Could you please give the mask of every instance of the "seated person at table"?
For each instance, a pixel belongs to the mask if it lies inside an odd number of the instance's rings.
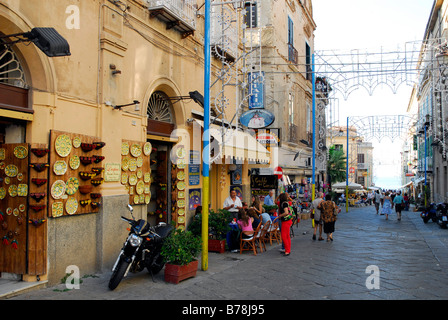
[[[262,221],[262,225],[266,224],[269,221],[271,221],[270,215],[268,213],[264,212],[259,216]]]
[[[253,218],[253,220],[252,224],[254,231],[257,228],[260,222],[260,220],[259,216],[253,208],[249,208],[251,209],[246,210],[247,215],[251,218]]]
[[[237,222],[241,230],[243,235],[242,234],[243,239],[247,239],[253,236],[254,232],[252,225],[253,221],[253,218],[249,217],[249,216],[244,210],[240,210],[240,218]]]

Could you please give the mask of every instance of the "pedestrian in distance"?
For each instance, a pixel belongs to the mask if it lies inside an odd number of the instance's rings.
[[[321,218],[321,211],[322,210],[318,209],[318,205],[323,201],[323,193],[318,191],[317,198],[312,202],[311,207],[312,211],[314,208],[314,212],[312,215],[312,219],[314,219],[314,231],[312,239],[316,240],[317,229],[319,229],[319,236],[318,240],[321,241],[323,240],[322,236],[322,232],[323,222]]]
[[[384,214],[386,216],[386,220],[388,220],[388,216],[392,213],[393,204],[392,200],[388,191],[387,191],[383,199],[383,203],[382,214]]]
[[[404,199],[400,191],[399,191],[395,197],[394,196],[393,203],[395,207],[395,210],[397,214],[397,220],[400,221],[401,221],[401,214],[402,210],[404,207]]]
[[[333,234],[335,230],[335,224],[339,210],[338,206],[331,200],[331,195],[327,194],[324,201],[321,202],[318,207],[321,211],[321,218],[324,224],[323,226],[324,232],[327,236],[327,242],[333,241]]]
[[[269,206],[273,206],[274,204],[275,197],[274,194],[274,190],[270,190],[268,195],[264,198],[264,205]]]
[[[290,229],[292,225],[293,214],[290,210],[289,199],[289,195],[286,193],[282,193],[279,197],[279,215],[276,219],[281,219],[281,234],[282,242],[284,245],[284,251],[285,249],[284,255],[289,256],[291,252],[291,244]]]
[[[374,201],[376,212],[376,214],[379,214],[379,210],[381,202],[381,195],[379,190],[376,190],[374,197]]]

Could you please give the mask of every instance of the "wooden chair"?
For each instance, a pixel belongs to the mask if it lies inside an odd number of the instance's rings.
[[[250,238],[243,238],[243,232],[241,232],[240,239],[240,253],[241,255],[243,251],[248,251],[252,250],[254,253],[254,255],[257,255],[256,236],[259,232],[261,227],[261,221]]]
[[[268,235],[271,246],[274,240],[277,241],[278,244],[280,244],[281,238],[279,226],[279,221],[278,223],[279,218],[275,218],[270,227],[268,231]]]
[[[260,247],[260,251],[263,252],[263,247],[265,251],[267,251],[265,243],[267,234],[271,224],[271,221],[269,221],[264,225],[256,236],[256,242],[259,246]]]

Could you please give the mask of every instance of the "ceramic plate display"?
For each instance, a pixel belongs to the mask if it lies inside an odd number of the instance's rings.
[[[66,193],[69,195],[73,195],[78,191],[79,187],[79,181],[76,177],[73,177],[69,178],[66,184]]]
[[[137,178],[141,179],[143,177],[143,173],[142,170],[138,169],[140,170],[137,170]]]
[[[75,137],[73,140],[73,147],[78,148],[80,147],[82,142],[80,138],[79,137]]]
[[[67,157],[70,153],[72,148],[72,144],[71,140],[69,136],[65,134],[62,134],[57,137],[55,141],[55,149],[58,155],[62,157]]]
[[[10,187],[9,185],[8,192],[10,197],[16,197],[18,193],[18,189],[17,185],[11,185]]]
[[[7,215],[11,215],[13,211],[12,208],[7,208],[6,211]]]
[[[123,184],[127,184],[128,182],[128,175],[126,173],[122,173],[121,178],[121,183]]]
[[[151,196],[147,195],[145,197],[145,203],[148,204],[150,203],[150,197]]]
[[[60,176],[65,174],[67,170],[67,164],[65,161],[59,160],[54,163],[53,170],[56,175]]]
[[[185,221],[185,217],[183,216],[179,216],[178,219],[179,224],[180,223],[184,223]]]
[[[52,205],[52,217],[59,217],[63,215],[63,203],[61,202],[54,202]]]
[[[182,199],[177,201],[177,206],[180,208],[184,208],[186,204],[185,202],[186,201]]]
[[[23,174],[22,173],[18,173],[17,177],[18,181],[22,181],[23,179]]]
[[[185,215],[185,209],[183,208],[179,208],[178,213],[179,216],[181,216]]]
[[[6,152],[4,148],[0,148],[0,160],[5,160],[6,156]]]
[[[140,196],[136,195],[134,197],[134,202],[135,204],[139,204],[139,197]]]
[[[129,160],[129,171],[135,172],[137,169],[137,163],[136,159],[132,158],[130,159]]]
[[[0,187],[0,200],[3,200],[5,198],[6,194],[6,189],[4,187]]]
[[[18,208],[14,208],[13,211],[13,215],[17,217],[19,214],[19,209]]]
[[[185,197],[185,192],[183,191],[179,191],[177,197],[180,199],[184,199]]]
[[[73,170],[77,170],[79,168],[80,164],[80,160],[79,156],[75,155],[71,157],[70,160],[69,164],[71,169]]]
[[[28,155],[28,149],[24,146],[18,146],[14,148],[14,155],[19,159],[25,159]]]
[[[4,170],[6,166],[4,162],[1,162],[0,165],[0,170]]]
[[[141,195],[142,194],[143,194],[145,186],[143,181],[139,181],[136,186],[136,190],[137,194]]]
[[[145,185],[144,189],[144,193],[146,194],[150,194],[150,185]]]
[[[150,155],[150,154],[152,150],[152,146],[150,142],[147,142],[144,144],[143,151],[146,156]]]
[[[184,180],[185,178],[185,172],[183,171],[179,171],[177,174],[177,179],[180,180]]]
[[[24,197],[28,196],[28,185],[26,184],[19,184],[17,190],[17,195],[20,197]]]
[[[186,186],[184,181],[179,181],[177,184],[177,189],[181,191],[185,190],[185,188]]]
[[[129,184],[133,186],[135,186],[136,185],[138,180],[136,174],[131,174],[129,177]]]
[[[65,182],[61,180],[58,180],[54,182],[51,188],[51,194],[54,199],[59,199],[65,194],[66,186]]]
[[[183,225],[179,225],[177,229],[181,231],[184,231],[185,230],[185,226]]]
[[[129,154],[129,144],[127,142],[123,142],[121,148],[121,155],[123,155],[124,156]]]
[[[26,208],[27,207],[23,204],[20,204],[19,207],[19,211],[23,213],[24,211],[25,213]]]
[[[123,171],[124,171],[128,170],[129,166],[129,160],[128,158],[124,158],[122,161],[122,163],[121,167]]]
[[[72,215],[76,213],[78,208],[78,201],[74,198],[69,198],[66,203],[65,207],[67,214]]]
[[[186,160],[184,159],[177,159],[177,165],[178,169],[185,169],[186,165]]]
[[[151,180],[151,174],[148,172],[144,174],[144,182],[149,183]]]
[[[11,177],[16,177],[18,173],[18,169],[17,166],[10,164],[5,167],[5,172],[6,176]]]
[[[132,156],[137,157],[141,156],[142,150],[141,146],[137,144],[133,144],[130,148],[130,152]]]

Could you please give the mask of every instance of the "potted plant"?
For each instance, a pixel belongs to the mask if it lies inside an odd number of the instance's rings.
[[[232,220],[232,216],[230,212],[226,210],[222,209],[218,209],[217,212],[210,210],[209,219],[209,231],[208,250],[213,252],[224,253],[225,251],[226,240],[227,234],[230,230],[229,224],[230,224]]]
[[[232,220],[232,216],[230,212],[226,210],[222,209],[218,209],[218,211],[210,210],[209,215],[209,231],[208,250],[212,252],[224,253],[225,251],[226,240],[227,234],[230,229],[229,225]],[[197,213],[193,221],[190,225],[188,229],[196,236],[201,237],[202,221],[202,214]]]
[[[263,205],[263,207],[265,210],[265,212],[270,213],[268,214],[272,215],[277,211],[278,207],[277,205]]]
[[[191,232],[178,229],[169,236],[169,237],[165,239],[163,246],[161,250],[161,255],[165,258],[167,262],[164,273],[165,281],[168,282],[177,284],[181,281],[195,276],[198,268],[198,263],[197,256],[201,249],[201,240]]]

